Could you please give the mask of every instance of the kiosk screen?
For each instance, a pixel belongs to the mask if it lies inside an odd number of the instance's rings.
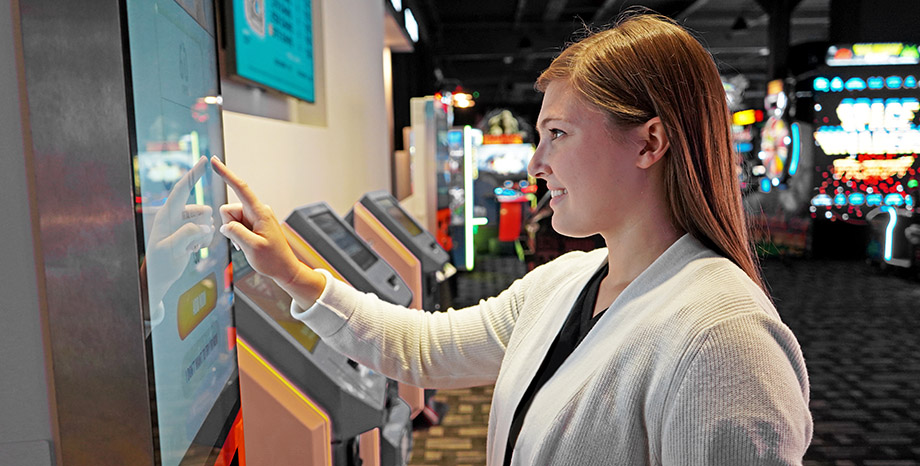
[[[348,256],[364,270],[368,270],[377,260],[373,253],[357,240],[357,238],[350,232],[329,212],[324,212],[311,216],[311,218],[323,232],[331,238],[337,246],[343,250]]]
[[[150,317],[150,377],[156,410],[152,417],[160,466],[212,465],[238,409],[237,361],[234,346],[228,340],[233,324],[228,242],[214,233],[219,222],[218,207],[225,202],[226,190],[219,177],[213,175],[206,157],[223,155],[213,3],[202,0],[149,0],[127,2],[128,29],[132,95],[129,99],[133,128],[136,210],[143,233],[142,274],[145,278]]]
[[[405,213],[391,198],[382,198],[377,201],[382,205],[389,215],[403,226],[411,236],[417,236],[422,233],[422,229],[410,218]]]

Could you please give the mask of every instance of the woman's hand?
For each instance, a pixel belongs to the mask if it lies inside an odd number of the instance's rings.
[[[248,185],[231,171],[216,157],[212,157],[211,162],[214,169],[226,182],[237,195],[241,202],[221,206],[220,213],[223,223],[219,231],[237,245],[244,253],[251,266],[258,272],[271,278],[289,293],[303,307],[310,307],[321,293],[325,285],[325,277],[305,265],[295,256],[284,235],[283,230],[270,207],[260,202]]]

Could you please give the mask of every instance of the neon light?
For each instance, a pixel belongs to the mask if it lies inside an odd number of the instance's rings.
[[[877,193],[873,194],[871,194],[867,195],[866,200],[866,205],[869,206],[877,206],[881,205],[882,201],[882,195]]]
[[[767,178],[762,178],[760,182],[760,185],[761,191],[766,193],[771,191],[772,187],[771,179]]]
[[[884,79],[881,77],[871,77],[867,79],[867,84],[870,89],[882,89],[884,86]]]
[[[819,206],[828,207],[832,205],[832,199],[829,195],[821,193],[817,195],[812,198],[811,203],[812,206]]]
[[[788,171],[789,175],[792,176],[796,174],[799,161],[801,147],[800,146],[800,129],[798,123],[794,123],[791,125],[792,141],[791,146],[792,152],[791,159]]]
[[[835,77],[831,80],[830,85],[830,87],[832,91],[842,91],[844,87],[843,80],[839,77]]]
[[[825,77],[816,77],[813,82],[813,89],[818,92],[828,92],[830,89],[830,81]]]
[[[903,79],[899,76],[894,75],[886,78],[885,83],[886,88],[891,89],[900,89],[903,83]]]
[[[474,162],[472,159],[472,127],[468,125],[463,127],[464,159],[464,237],[465,266],[467,271],[472,270],[474,266],[474,260],[473,229],[474,225],[473,218],[473,168]]]
[[[886,229],[886,233],[884,251],[884,259],[889,262],[892,258],[892,241],[894,229],[897,222],[897,210],[889,206],[885,206],[881,208],[889,214],[889,221]]]
[[[884,201],[885,206],[899,206],[904,204],[904,198],[900,194],[894,193],[890,193],[885,196]]]
[[[853,193],[849,195],[848,200],[850,205],[859,206],[863,205],[865,202],[865,194],[856,192],[858,193]]]
[[[472,217],[472,222],[474,226],[484,225],[488,224],[488,218],[486,217]]]
[[[851,91],[858,90],[862,90],[866,89],[866,83],[862,79],[857,77],[854,77],[847,80],[844,85],[844,89]]]
[[[845,194],[840,193],[834,196],[833,201],[834,205],[840,207],[840,206],[844,206],[848,203],[847,197]]]
[[[917,86],[917,82],[916,78],[912,75],[910,75],[904,78],[903,87],[906,88],[916,88]]]
[[[417,43],[419,39],[419,27],[417,22],[412,12],[408,7],[404,11],[404,18],[405,28],[409,36],[412,41]]]

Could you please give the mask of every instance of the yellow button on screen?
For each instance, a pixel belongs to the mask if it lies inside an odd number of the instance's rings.
[[[184,340],[204,319],[215,307],[217,298],[216,279],[215,273],[211,273],[210,275],[199,282],[181,295],[178,301],[178,330],[180,339]]]

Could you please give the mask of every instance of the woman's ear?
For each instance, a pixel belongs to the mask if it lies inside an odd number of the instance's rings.
[[[644,144],[639,154],[637,161],[637,167],[644,169],[650,168],[663,158],[669,148],[669,141],[664,127],[659,117],[654,117],[642,125],[640,131]]]

